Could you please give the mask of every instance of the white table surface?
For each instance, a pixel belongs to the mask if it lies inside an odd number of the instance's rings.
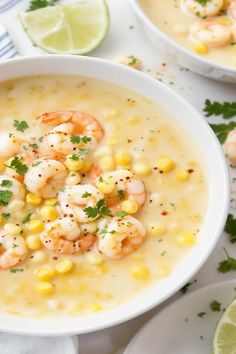
[[[119,55],[134,55],[141,59],[143,63],[143,71],[154,77],[161,80],[188,100],[194,106],[200,111],[202,110],[206,97],[212,100],[227,101],[235,100],[236,89],[236,85],[222,83],[210,80],[184,70],[151,47],[136,21],[128,0],[107,0],[110,9],[111,17],[111,26],[109,34],[104,42],[97,50],[92,53],[92,56],[104,58],[112,60]],[[122,353],[124,348],[135,334],[147,320],[151,318],[161,307],[157,307],[146,314],[135,319],[115,327],[97,332],[79,336],[80,354],[101,354]],[[222,248],[225,246],[231,255],[236,257],[236,246],[229,243],[225,234],[223,234],[216,248],[204,266],[194,278],[198,280],[190,287],[189,291],[217,282],[229,279],[234,279],[236,273],[231,272],[224,275],[216,270],[219,262],[224,259],[224,254]],[[9,16],[7,13],[3,20],[13,39],[20,55],[27,55],[38,54],[39,50],[32,46],[30,42],[20,27],[16,15],[9,14],[13,21],[9,21]],[[183,296],[182,294],[178,294],[175,296]],[[220,190],[219,192],[219,203],[220,201]]]

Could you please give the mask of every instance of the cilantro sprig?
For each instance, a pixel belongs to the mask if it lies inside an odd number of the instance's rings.
[[[218,271],[222,273],[226,273],[230,271],[236,271],[236,259],[230,256],[227,250],[224,247],[223,251],[224,250],[226,257],[227,258],[223,261],[219,263],[218,267]]]
[[[106,200],[104,199],[100,199],[96,204],[96,206],[94,207],[87,207],[82,210],[86,213],[87,217],[91,218],[95,218],[99,216],[112,216],[111,211],[107,206],[106,204]]]
[[[27,11],[32,11],[49,6],[51,6],[55,5],[58,1],[59,0],[31,0],[29,7]]]
[[[21,157],[17,156],[15,157],[11,160],[11,164],[6,166],[8,167],[15,170],[19,175],[23,176],[28,170],[28,166],[22,163],[23,159]]]
[[[229,235],[229,239],[231,243],[235,243],[236,241],[236,220],[232,214],[229,214],[226,223],[225,228],[225,232]]]
[[[6,180],[2,180],[2,181],[0,185],[0,186],[4,188],[8,188],[12,187],[13,184],[12,181],[5,179]]]
[[[236,127],[236,122],[232,122],[234,121],[231,122],[227,124],[210,124],[211,127],[215,133],[221,144],[223,144],[225,141],[229,132]]]
[[[29,126],[27,122],[26,121],[22,121],[14,120],[13,126],[15,127],[17,131],[24,132],[27,128],[28,130]]]
[[[13,193],[11,191],[7,190],[0,190],[0,205],[5,206],[7,206],[10,200],[13,195]]]
[[[203,110],[205,113],[206,117],[217,116],[221,116],[225,119],[229,119],[235,117],[236,115],[236,102],[225,102],[221,103],[216,101],[212,101],[208,99],[206,99],[205,104],[205,106]]]
[[[70,137],[70,141],[74,144],[80,144],[82,141],[85,145],[86,144],[91,141],[91,137],[87,136],[78,136],[74,135]]]
[[[221,303],[215,300],[214,300],[210,303],[210,307],[212,311],[216,312],[220,312],[221,310]]]

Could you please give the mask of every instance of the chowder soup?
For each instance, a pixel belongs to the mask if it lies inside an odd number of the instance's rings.
[[[149,18],[166,34],[175,42],[183,46],[183,47],[217,63],[235,67],[236,63],[235,55],[236,51],[235,43],[236,35],[236,1],[212,0],[203,1],[193,0],[168,0],[164,1],[158,0],[140,0],[141,5]]]
[[[160,107],[143,97],[119,87],[103,82],[85,78],[65,76],[36,76],[0,83],[0,209],[1,213],[0,248],[0,311],[25,316],[81,315],[110,308],[127,301],[153,284],[169,276],[175,267],[198,241],[199,233],[207,209],[208,193],[203,158],[191,138],[179,124]]]

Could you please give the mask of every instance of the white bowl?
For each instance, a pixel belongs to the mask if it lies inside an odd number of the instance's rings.
[[[153,45],[155,47],[169,57],[171,57],[180,64],[199,74],[218,80],[223,81],[235,83],[236,81],[236,69],[230,67],[223,64],[219,64],[209,60],[190,51],[186,49],[164,33],[157,25],[152,22],[150,18],[146,15],[141,5],[139,0],[129,0],[133,8],[137,18],[143,30]]]
[[[53,74],[78,75],[107,81],[133,91],[150,99],[165,108],[186,130],[190,138],[194,140],[205,159],[209,190],[209,204],[205,220],[200,233],[197,245],[190,249],[187,255],[174,270],[172,275],[153,285],[141,294],[122,305],[106,311],[79,317],[47,318],[26,318],[5,314],[0,314],[0,331],[31,335],[62,335],[82,333],[93,331],[121,323],[141,314],[159,304],[179,290],[199,269],[209,256],[220,236],[227,216],[229,196],[229,183],[228,172],[224,156],[221,147],[209,126],[196,110],[191,107],[185,100],[161,83],[133,69],[102,60],[83,57],[61,56],[49,56],[15,59],[0,64],[0,75],[1,81],[19,77],[43,74]]]

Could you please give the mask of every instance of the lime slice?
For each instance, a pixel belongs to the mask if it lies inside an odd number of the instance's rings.
[[[109,29],[109,12],[105,0],[83,0],[75,2],[63,4],[56,6],[51,6],[29,12],[20,13],[20,19],[25,30],[35,45],[50,53],[81,54],[85,54],[96,48],[104,39]]]
[[[213,354],[236,354],[236,298],[235,298],[225,311],[218,324],[214,335],[213,344]]]

